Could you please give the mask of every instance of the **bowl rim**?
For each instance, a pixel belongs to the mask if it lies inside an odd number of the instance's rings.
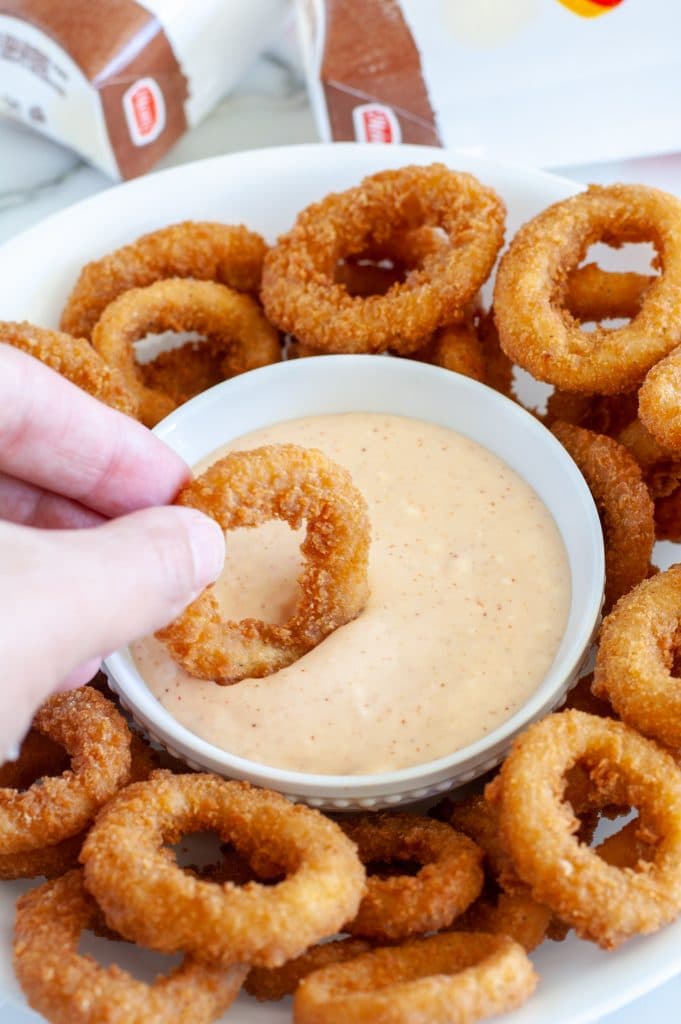
[[[205,764],[219,765],[221,771],[297,795],[359,798],[381,792],[386,794],[448,778],[468,763],[479,764],[486,754],[501,746],[546,711],[552,697],[558,696],[567,679],[573,677],[582,662],[598,623],[603,599],[604,567],[603,541],[598,512],[583,477],[567,452],[539,420],[518,404],[477,381],[428,364],[382,356],[335,355],[280,362],[223,382],[177,409],[153,430],[173,448],[181,437],[183,421],[207,414],[209,409],[222,402],[229,404],[240,391],[246,399],[249,392],[285,388],[292,375],[313,376],[318,369],[330,378],[332,367],[348,373],[408,374],[414,381],[448,381],[454,395],[468,392],[492,409],[496,407],[551,449],[581,500],[580,506],[586,513],[592,545],[593,588],[590,595],[579,594],[582,628],[560,661],[557,654],[544,678],[528,701],[505,722],[473,743],[435,759],[395,771],[350,775],[326,775],[273,767],[223,750],[184,727],[154,696],[135,667],[127,647],[109,655],[103,664],[114,688],[153,734],[186,757]],[[290,419],[315,414],[298,411]],[[554,684],[548,695],[545,688],[552,676]],[[393,415],[410,415],[396,407]],[[249,432],[241,430],[231,436],[237,437]],[[268,422],[283,422],[280,416]]]

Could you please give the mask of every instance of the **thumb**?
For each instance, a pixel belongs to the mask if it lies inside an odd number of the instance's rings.
[[[3,525],[1,540],[8,554],[2,587],[11,597],[12,612],[0,627],[0,643],[12,674],[18,736],[42,701],[78,667],[170,622],[218,575],[223,565],[225,548],[223,531],[213,520],[193,509],[172,506],[143,510],[89,529],[69,531],[46,531]]]

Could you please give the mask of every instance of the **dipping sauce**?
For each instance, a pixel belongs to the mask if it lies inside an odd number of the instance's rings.
[[[566,553],[556,523],[536,493],[497,456],[448,428],[392,415],[351,413],[304,418],[271,426],[231,442],[195,467],[198,473],[227,451],[283,442],[318,448],[347,469],[367,501],[372,528],[369,576],[371,592],[365,611],[292,665],[268,677],[225,687],[189,676],[152,636],[131,647],[138,669],[161,704],[186,727],[214,745],[261,764],[296,771],[325,774],[370,774],[405,768],[444,756],[483,737],[518,711],[542,681],[553,660],[566,625],[570,600],[570,577]],[[227,534],[227,564],[215,588],[227,617],[255,617],[283,623],[294,609],[302,536],[278,521]]]

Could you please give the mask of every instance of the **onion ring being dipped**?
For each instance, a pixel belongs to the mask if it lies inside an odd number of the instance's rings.
[[[231,684],[243,678],[266,676],[298,659],[339,626],[357,617],[368,597],[367,571],[370,533],[366,504],[347,472],[318,451],[293,445],[272,445],[253,450],[231,452],[212,466],[180,492],[177,502],[212,515],[224,530],[256,526],[269,518],[283,519],[295,530],[306,520],[307,532],[301,548],[305,564],[298,580],[300,598],[292,619],[282,626],[251,619],[233,622],[223,620],[215,597],[210,586],[177,619],[155,635],[166,644],[171,656],[193,675]]]
[[[642,583],[621,600],[602,625],[596,663],[593,688],[596,695],[610,701],[619,717],[637,730],[671,748],[681,748],[681,682],[674,674],[674,662],[681,620],[681,564],[677,564]]]
[[[150,333],[173,331],[200,332],[211,344],[224,346],[223,374],[227,377],[278,361],[282,355],[277,331],[268,323],[255,299],[214,282],[175,278],[155,282],[147,287],[128,290],[107,306],[92,330],[92,345],[105,361],[118,369],[140,404],[140,418],[145,425],[152,427],[176,406],[167,394],[145,387],[135,358],[133,344]]]
[[[132,417],[137,416],[138,404],[136,397],[129,389],[121,372],[103,360],[87,341],[64,333],[37,327],[27,322],[14,322],[0,321],[0,342],[19,349],[34,357],[89,394],[115,409]]]
[[[489,275],[503,240],[504,206],[498,196],[469,175],[452,171],[439,163],[426,167],[411,166],[366,177],[358,187],[330,195],[300,213],[294,226],[267,255],[263,269],[262,301],[270,321],[311,347],[332,352],[381,352],[389,348],[406,355],[423,346],[438,328],[462,318],[465,307]],[[333,280],[338,262],[387,241],[394,233],[421,227],[441,228],[449,243],[432,252],[384,295],[355,297]]]
[[[341,1021],[356,1024],[414,1024],[419,1021],[435,1024],[467,1024],[518,1007],[532,994],[538,979],[524,950],[507,936],[470,933],[448,933],[405,943],[397,947],[378,949],[344,963],[326,967],[307,976],[298,987],[294,999],[294,1024],[337,1024]]]
[[[131,764],[130,733],[124,720],[112,704],[93,689],[86,687],[49,698],[35,716],[32,728],[63,746],[71,760],[71,768],[57,777],[45,776],[25,791],[9,788],[0,790],[0,855],[21,854],[57,844],[78,834],[90,823],[99,809],[128,779]]]
[[[606,612],[623,595],[648,576],[651,556],[655,540],[654,507],[638,464],[624,447],[613,439],[569,424],[558,422],[552,426],[552,431],[580,469],[593,496],[601,518],[605,541],[606,582],[605,587],[605,608]]]
[[[100,915],[96,904],[83,885],[82,871],[75,870],[22,896],[18,903],[13,947],[15,969],[30,1006],[47,1017],[54,1024],[94,1024],[105,1021],[112,1024],[209,1024],[233,1003],[248,971],[246,966],[237,965],[224,969],[189,957],[167,977],[161,977],[148,986],[114,965],[105,969],[90,957],[77,953],[82,930],[96,927]]]
[[[670,755],[623,723],[573,710],[554,714],[531,726],[514,744],[489,795],[498,803],[503,839],[520,877],[531,887],[533,896],[575,927],[578,934],[610,949],[635,934],[653,932],[675,918],[681,909],[681,773]],[[613,787],[627,796],[660,838],[655,855],[643,871],[622,870],[607,863],[574,835],[575,821],[572,808],[561,800],[566,772],[580,763],[594,780],[597,789]]]
[[[279,968],[252,968],[244,984],[244,990],[260,1001],[276,1001],[294,993],[302,980],[315,971],[332,964],[343,963],[373,949],[369,942],[360,939],[350,938],[336,940],[316,945],[300,956],[288,961]]]
[[[359,857],[366,866],[374,862],[386,863],[415,861],[421,867],[416,875],[397,875],[383,878],[369,873],[366,892],[354,919],[345,925],[344,930],[353,936],[384,941],[392,941],[446,928],[479,896],[484,878],[481,866],[482,852],[473,841],[444,823],[414,815],[389,813],[358,815],[339,822],[344,831],[357,846]]]
[[[495,316],[503,350],[537,378],[566,390],[610,394],[631,390],[642,381],[649,369],[681,342],[681,199],[655,189],[637,185],[615,185],[607,187],[591,186],[586,191],[551,206],[521,228],[499,264],[494,294]],[[584,332],[562,302],[568,279],[592,243],[601,241],[615,246],[625,242],[653,241],[662,270],[644,293],[639,310],[627,325],[612,330],[598,327],[592,332]]]
[[[120,792],[102,811],[85,841],[81,854],[87,886],[104,913],[107,924],[123,936],[162,952],[182,950],[228,966],[236,962],[275,968],[336,931],[357,912],[366,876],[352,844],[332,821],[303,805],[293,805],[278,794],[204,774],[178,776],[159,771],[147,782],[135,784]],[[207,829],[214,831],[253,864],[252,851],[261,849],[280,866],[286,878],[268,887],[254,882],[242,887],[205,881],[183,871],[163,847],[177,842],[182,835]]]
[[[176,277],[216,281],[242,292],[256,294],[260,284],[262,265],[267,246],[260,236],[242,226],[234,226],[211,222],[195,222],[187,221],[156,230],[84,267],[68,299],[61,318],[61,329],[73,335],[89,339],[95,324],[106,307],[122,293],[133,288],[145,287],[159,280]]]

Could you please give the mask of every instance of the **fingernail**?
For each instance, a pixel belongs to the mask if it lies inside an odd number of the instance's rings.
[[[225,542],[223,530],[213,519],[199,512],[192,510],[189,525],[189,533],[195,571],[196,585],[198,591],[216,580],[223,568],[225,556]]]

